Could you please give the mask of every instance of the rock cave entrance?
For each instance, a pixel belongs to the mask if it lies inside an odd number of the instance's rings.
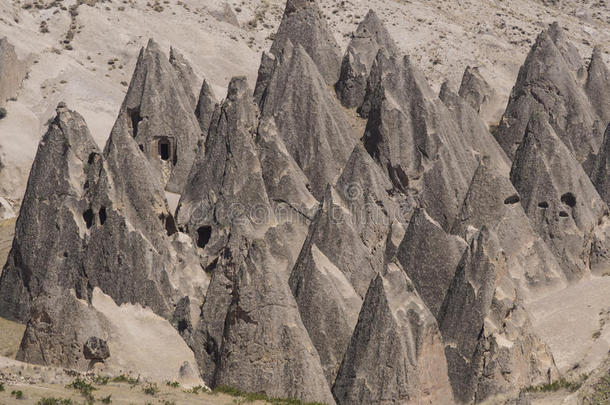
[[[168,140],[164,139],[163,139],[158,142],[159,151],[159,155],[162,160],[167,161],[170,159],[170,150],[171,146]]]
[[[197,246],[202,249],[205,248],[211,237],[211,232],[212,230],[210,226],[202,226],[197,229]]]

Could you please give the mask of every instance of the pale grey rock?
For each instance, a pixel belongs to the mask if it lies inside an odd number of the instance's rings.
[[[485,158],[480,164],[475,174],[452,232],[466,238],[475,230],[486,226],[497,235],[500,246],[505,252],[507,265],[511,277],[525,298],[537,297],[541,293],[565,286],[565,277],[554,255],[532,226],[521,204],[521,197],[510,181],[509,177],[496,168]]]
[[[12,206],[9,201],[2,197],[0,197],[0,220],[8,219],[10,218],[14,218],[16,215],[14,211]]]
[[[500,98],[496,91],[485,79],[481,74],[478,67],[472,67],[468,66],[464,72],[458,93],[479,115],[486,124],[497,124],[502,116],[501,107],[502,109]]]
[[[216,10],[212,12],[212,15],[219,21],[227,23],[236,27],[240,29],[240,24],[235,12],[232,7],[228,2],[224,2],[222,5],[220,10]]]
[[[26,64],[20,60],[15,52],[14,46],[10,44],[7,37],[2,37],[0,40],[0,106],[3,106],[8,99],[16,94],[26,76]]]
[[[515,153],[523,139],[529,120],[540,111],[546,112],[550,124],[557,135],[574,155],[577,161],[585,166],[585,170],[589,171],[592,155],[597,153],[601,145],[606,124],[597,116],[595,107],[587,96],[577,78],[577,73],[584,65],[576,49],[565,37],[562,29],[555,23],[539,35],[519,73],[516,83],[511,93],[507,108],[496,132],[495,136],[509,158],[514,159]]]
[[[346,163],[353,148],[357,141],[352,128],[336,99],[331,94],[315,64],[301,45],[290,46],[290,42],[286,42],[286,46],[280,54],[276,54],[275,67],[269,79],[259,79],[259,84],[266,82],[267,84],[261,104],[261,112],[264,119],[274,119],[276,128],[288,151],[309,180],[312,195],[319,200],[323,197],[327,184],[334,184]],[[258,93],[262,94],[259,85]]]
[[[297,49],[301,45],[313,61],[327,85],[334,85],[339,76],[341,60],[340,49],[332,32],[329,27],[325,17],[321,13],[317,0],[287,0],[283,16],[270,51],[277,56],[282,52],[287,42],[291,42]]]
[[[591,234],[602,218],[608,215],[608,207],[602,200],[581,166],[556,134],[549,123],[546,114],[540,112],[529,121],[523,141],[516,153],[511,172],[511,180],[520,196],[522,205],[534,228],[547,244],[558,260],[568,280],[578,279],[588,272],[588,268]]]
[[[592,54],[587,73],[587,80],[585,86],[585,90],[590,100],[592,105],[603,124],[610,123],[610,100],[608,96],[610,92],[610,71],[603,61],[601,47],[595,47]]]
[[[479,160],[485,159],[496,167],[508,177],[510,169],[511,162],[491,134],[477,111],[471,107],[467,100],[453,92],[449,87],[448,82],[446,81],[442,84],[439,97],[453,115],[453,119],[457,122],[464,137],[468,148],[477,156]]]
[[[423,207],[446,230],[450,229],[460,207],[477,164],[477,160],[451,113],[432,91],[422,74],[408,57],[389,55],[381,48],[371,69],[364,103],[359,112],[368,119],[363,141],[368,152],[380,165],[397,189],[409,195],[416,195]]]
[[[217,103],[214,93],[207,80],[204,80],[200,91],[199,96],[195,110],[195,114],[201,130],[206,139]],[[198,153],[202,153],[201,149]]]
[[[197,100],[195,92],[201,82],[188,60],[174,47],[170,47],[169,62],[174,69],[183,86],[185,93],[189,99],[193,109],[196,106]]]
[[[268,84],[272,77],[275,69],[276,63],[276,59],[274,55],[267,52],[263,52],[262,54],[257,76],[257,81],[255,86],[254,95],[255,102],[262,108],[261,102],[265,96]]]
[[[430,217],[424,209],[417,209],[412,217],[396,255],[398,260],[413,283],[419,295],[432,314],[437,317],[448,289],[454,277],[455,272],[467,246],[466,242],[460,237],[446,233],[439,224]]]
[[[547,346],[532,332],[528,314],[522,304],[517,290],[509,277],[504,254],[494,233],[483,227],[478,234],[474,235],[469,247],[466,251],[440,311],[439,324],[445,347],[449,376],[456,402],[466,404],[482,402],[496,395],[506,393],[517,395],[521,388],[548,382],[549,376],[557,373],[553,358]]]
[[[235,232],[246,235],[261,235],[273,220],[273,214],[266,191],[256,145],[254,140],[258,123],[258,110],[252,99],[252,93],[244,76],[231,79],[226,99],[214,114],[205,147],[205,155],[199,155],[193,166],[188,183],[181,197],[177,211],[177,221],[180,228],[190,235],[200,249],[206,249],[207,254],[213,258],[224,246],[230,233]]]
[[[453,400],[447,372],[447,365],[443,349],[443,344],[436,321],[419,296],[411,282],[400,267],[391,263],[384,272],[372,280],[360,312],[357,325],[344,358],[332,391],[339,404],[388,404],[392,403],[411,404],[452,404]]]
[[[141,49],[132,79],[128,91],[121,107],[117,121],[124,120],[128,122],[131,135],[136,141],[143,154],[147,157],[156,174],[169,192],[182,193],[197,152],[202,133],[194,113],[194,104],[192,96],[185,89],[185,82],[189,80],[182,69],[180,74],[172,65],[156,43],[151,39],[145,48]]]
[[[359,107],[364,100],[366,90],[367,80],[371,67],[380,48],[384,49],[389,53],[399,53],[398,48],[385,27],[383,23],[373,10],[369,10],[363,21],[359,24],[357,29],[352,35],[352,37],[342,61],[340,77],[338,81],[335,85],[335,89],[338,97],[346,108],[352,108]]]

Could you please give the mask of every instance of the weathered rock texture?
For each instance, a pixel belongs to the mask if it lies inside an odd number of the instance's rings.
[[[281,53],[287,42],[291,42],[296,47],[302,46],[313,61],[327,85],[334,85],[338,79],[341,61],[340,49],[327,23],[326,19],[321,12],[317,0],[287,0],[283,16],[270,51],[277,56]]]
[[[555,257],[547,245],[533,228],[521,204],[521,197],[506,175],[492,165],[488,159],[484,159],[476,171],[462,207],[460,214],[452,232],[466,238],[484,226],[496,233],[499,243],[506,256],[507,267],[514,282],[525,296],[530,297],[543,291],[564,286],[565,277]]]
[[[451,113],[432,91],[422,75],[409,58],[388,55],[382,48],[378,53],[367,84],[367,93],[360,113],[368,118],[363,142],[367,150],[380,165],[397,189],[406,193],[416,195],[429,214],[446,230],[450,229],[477,165],[476,157]]]
[[[424,209],[418,209],[413,215],[397,252],[397,258],[417,290],[421,298],[434,316],[438,315],[448,289],[453,279],[457,267],[467,246],[466,242],[460,237],[447,234],[438,223],[428,216]]]
[[[610,91],[610,71],[603,61],[601,47],[595,47],[587,71],[587,80],[585,86],[585,90],[597,114],[603,123],[610,123],[610,101],[608,94]]]
[[[277,51],[273,73],[265,73],[269,79],[259,78],[257,94],[262,94],[261,86],[266,84],[261,104],[261,114],[266,119],[273,119],[280,137],[288,151],[309,180],[313,196],[320,200],[324,194],[327,184],[334,184],[346,163],[357,140],[351,126],[337,101],[331,95],[326,84],[313,61],[301,45],[292,46],[288,40],[283,51]]]
[[[217,104],[215,95],[208,82],[204,80],[200,91],[199,96],[195,110],[195,114],[201,130],[205,137],[200,141],[204,142],[208,132],[215,109]]]
[[[416,292],[414,286],[397,265],[389,264],[383,276],[379,275],[372,281],[365,298],[356,328],[342,363],[333,389],[333,393],[339,404],[387,404],[391,403],[412,404],[453,404],[451,389],[447,375],[447,366],[440,334],[436,321]]]
[[[338,97],[346,108],[352,108],[359,107],[364,100],[366,91],[367,79],[376,56],[380,48],[384,49],[389,53],[399,53],[398,49],[386,29],[382,22],[373,10],[370,10],[358,27],[354,33],[342,61],[340,77],[335,86]]]
[[[195,92],[201,82],[197,76],[188,60],[174,47],[170,47],[169,61],[183,85],[184,91],[191,103],[192,108],[194,108],[197,101]]]
[[[531,119],[527,127],[524,139],[516,153],[511,172],[511,180],[520,196],[522,204],[535,229],[556,256],[568,280],[578,279],[589,270],[590,241],[592,233],[602,218],[608,215],[608,207],[602,200],[581,166],[555,133],[544,113],[540,113]]]
[[[192,87],[189,91],[184,90],[190,86],[192,71],[183,58],[173,51],[173,66],[154,41],[150,39],[148,43],[140,52],[134,73],[126,96],[121,107],[117,121],[124,120],[128,123],[131,135],[136,141],[143,154],[148,158],[158,177],[169,191],[181,193],[187,180],[189,172],[196,156],[198,143],[201,138],[201,131],[194,113],[195,104]]]
[[[25,63],[19,60],[15,52],[13,45],[11,45],[6,37],[0,38],[0,106],[4,105],[7,100],[15,95],[26,75],[26,67]]]
[[[588,97],[580,82],[579,75],[584,69],[584,63],[575,47],[567,41],[562,29],[555,23],[539,35],[520,71],[505,113],[496,132],[496,138],[511,160],[522,141],[530,118],[540,111],[546,112],[548,121],[557,135],[574,155],[577,161],[585,165],[586,170],[590,164],[591,155],[597,153],[602,142],[603,132],[607,124],[597,113],[600,112],[607,117],[605,98],[594,90],[589,93],[592,97]],[[597,57],[591,67],[590,82],[603,89],[602,78],[602,63]]]
[[[518,292],[509,277],[504,254],[494,233],[483,227],[479,233],[473,237],[470,246],[465,252],[440,312],[439,325],[445,347],[449,376],[456,401],[463,403],[481,402],[500,393],[518,392],[520,387],[547,382],[550,375],[556,373],[553,358],[545,344],[531,332],[531,327],[527,313],[521,304]]]
[[[465,70],[463,75],[458,94],[479,114],[485,123],[490,124],[497,124],[502,114],[500,103],[499,96],[495,90],[485,79],[481,74],[478,67],[472,67],[468,66]]]
[[[591,178],[598,192],[606,204],[610,206],[610,123],[605,132],[604,141],[598,154]]]

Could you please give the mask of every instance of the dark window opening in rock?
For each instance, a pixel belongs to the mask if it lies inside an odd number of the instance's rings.
[[[86,190],[89,188],[89,181],[87,180],[84,184],[83,188]]]
[[[572,208],[576,205],[576,197],[571,193],[570,192],[563,194],[561,197],[561,202],[567,205]]]
[[[135,109],[129,109],[128,111],[131,121],[133,133],[133,137],[135,138],[137,136],[139,123],[142,121],[139,110]]]
[[[519,196],[515,194],[508,197],[504,200],[504,204],[515,204],[519,202],[520,201],[520,197]]]
[[[539,203],[538,202],[538,207],[541,208],[548,208],[549,206],[548,202],[544,201]]]
[[[93,163],[95,159],[96,153],[91,153],[88,158],[88,164],[92,164]]]
[[[168,140],[164,139],[160,140],[158,144],[159,148],[159,155],[162,160],[166,161],[170,159],[170,144]]]
[[[180,333],[184,332],[188,327],[187,321],[182,319],[178,321],[177,328]]]
[[[163,214],[162,213],[159,217],[163,224],[165,229],[168,236],[175,234],[178,230],[173,216],[170,213],[167,217]]]
[[[197,229],[197,246],[200,248],[205,248],[205,247],[209,241],[211,236],[211,227],[209,226],[202,226]]]
[[[217,258],[213,261],[207,266],[204,271],[208,273],[212,273],[216,268],[218,264],[218,258]]]
[[[565,211],[560,211],[559,214],[560,217],[568,217],[568,213]]]
[[[141,144],[138,145],[140,150],[143,152],[144,152],[144,146]]]
[[[106,208],[105,207],[101,207],[99,213],[100,224],[103,226],[107,218]]]
[[[92,209],[87,209],[83,214],[83,218],[85,221],[88,229],[92,227],[94,219],[94,214]]]

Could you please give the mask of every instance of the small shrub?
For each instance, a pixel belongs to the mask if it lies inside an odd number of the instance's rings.
[[[575,392],[581,387],[583,378],[581,378],[581,381],[569,381],[564,378],[549,383],[536,386],[530,386],[524,389],[527,392],[533,393],[542,392],[555,392],[560,390],[565,389],[571,392]]]
[[[186,393],[197,394],[198,394],[202,392],[209,392],[209,391],[206,387],[199,385],[197,386],[191,388],[191,389],[183,391]]]
[[[70,384],[65,387],[68,388],[74,389],[80,392],[82,396],[86,398],[87,401],[91,402],[94,400],[92,392],[98,390],[92,385],[79,377]]]
[[[155,395],[160,391],[156,383],[149,383],[143,388],[143,392],[148,395],[154,396]]]
[[[173,388],[178,388],[180,387],[180,383],[176,381],[168,381],[167,380],[166,385]]]
[[[107,385],[110,380],[111,379],[107,376],[95,376],[94,381],[95,384],[100,385]]]
[[[140,382],[139,376],[136,378],[131,377],[124,374],[122,374],[116,377],[115,377],[111,380],[112,382],[121,383],[126,383],[133,386],[138,385]]]
[[[18,390],[14,390],[11,392],[11,396],[14,396],[17,400],[23,399],[24,396],[22,391]]]
[[[112,395],[108,395],[108,396],[101,399],[100,401],[104,404],[108,404],[112,403],[111,396]]]
[[[5,390],[4,384],[2,383],[0,383],[0,392],[4,392]]]
[[[7,111],[4,107],[0,107],[0,119],[4,119],[7,115]]]

